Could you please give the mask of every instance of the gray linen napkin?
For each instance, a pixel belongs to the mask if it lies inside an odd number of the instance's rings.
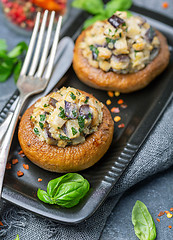
[[[109,196],[103,205],[99,208],[95,214],[86,221],[75,226],[69,226],[60,224],[35,215],[29,212],[9,204],[4,201],[0,203],[0,211],[1,219],[4,224],[0,231],[0,238],[2,239],[13,240],[18,233],[21,240],[48,240],[46,239],[65,240],[73,239],[76,240],[98,240],[104,227],[106,221],[112,210],[125,190],[126,190],[138,182],[156,173],[164,170],[170,167],[173,163],[173,120],[173,100],[149,136],[147,140],[127,170],[112,190]]]

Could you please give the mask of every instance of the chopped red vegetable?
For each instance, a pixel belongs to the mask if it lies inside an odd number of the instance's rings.
[[[17,176],[20,177],[21,177],[25,174],[23,172],[19,170],[18,172],[17,170]]]
[[[23,168],[27,170],[29,169],[29,165],[27,164],[23,164]]]
[[[18,159],[12,159],[12,164],[14,165],[18,163]]]

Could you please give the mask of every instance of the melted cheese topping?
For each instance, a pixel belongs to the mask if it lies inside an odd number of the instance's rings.
[[[157,55],[159,51],[160,42],[153,29],[145,20],[138,16],[132,16],[127,18],[127,12],[116,12],[113,16],[106,21],[105,22],[99,21],[92,25],[91,29],[87,30],[85,37],[80,44],[80,48],[82,49],[82,53],[92,67],[99,68],[106,72],[111,71],[123,74],[136,72],[142,69],[154,59]]]
[[[67,88],[63,87],[63,88],[56,92],[51,93],[49,96],[43,97],[36,103],[32,114],[31,119],[34,125],[34,133],[38,136],[40,140],[52,145],[56,145],[60,147],[64,147],[68,145],[75,145],[84,142],[87,135],[97,131],[98,127],[102,121],[103,114],[102,111],[103,104],[91,97],[88,97],[80,92],[74,88],[69,87]]]

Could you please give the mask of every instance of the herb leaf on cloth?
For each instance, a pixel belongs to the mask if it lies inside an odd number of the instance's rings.
[[[152,217],[149,212],[145,204],[138,200],[133,208],[132,213],[132,223],[133,223],[136,236],[141,240],[154,240],[156,237],[156,229],[155,224]]]

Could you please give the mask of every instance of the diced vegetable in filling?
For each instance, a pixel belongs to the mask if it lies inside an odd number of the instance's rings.
[[[70,145],[75,145],[81,143],[85,141],[87,135],[91,134],[96,131],[97,131],[99,126],[102,121],[102,117],[103,115],[102,110],[103,104],[96,100],[92,97],[89,97],[74,88],[68,87],[69,88],[62,87],[59,91],[51,93],[49,96],[43,97],[35,105],[32,116],[31,115],[30,119],[34,125],[33,131],[41,141],[44,141],[52,145],[56,145],[60,147],[64,147]]]
[[[124,74],[136,72],[142,69],[146,66],[157,56],[159,52],[160,44],[159,40],[153,28],[142,18],[138,16],[132,16],[128,18],[126,12],[116,12],[113,16],[108,19],[108,21],[99,21],[93,24],[92,28],[88,30],[87,29],[85,37],[80,44],[80,48],[82,49],[82,53],[92,67],[99,68],[106,72],[111,71],[118,73]]]

